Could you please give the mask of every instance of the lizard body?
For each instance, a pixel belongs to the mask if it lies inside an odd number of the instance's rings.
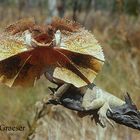
[[[111,109],[109,108],[120,106],[124,104],[125,104],[125,102],[117,97],[105,91],[93,84],[86,86],[85,86],[81,88],[77,88],[70,84],[66,84],[66,83],[64,84],[58,88],[56,92],[54,93],[53,100],[56,99],[58,102],[61,98],[62,96],[62,99],[64,95],[65,99],[65,102],[68,98],[68,103],[69,103],[73,104],[75,100],[79,101],[80,101],[80,97],[82,97],[82,101],[80,103],[81,106],[79,107],[82,108],[84,110],[94,110],[98,109],[99,111],[98,110],[99,119],[102,125],[105,126],[106,126],[106,121],[113,125],[111,121],[107,118],[106,114],[108,109],[111,111]],[[70,96],[70,98],[67,97],[67,99],[66,96]],[[76,97],[79,96],[79,98]],[[73,98],[74,100],[72,100]]]
[[[87,88],[87,89],[83,97],[82,106],[86,110],[92,110],[99,109],[98,113],[99,115],[99,119],[102,125],[105,126],[106,126],[106,121],[110,123],[113,127],[113,123],[107,118],[106,114],[108,109],[111,111],[111,108],[114,107],[120,106],[124,104],[125,104],[125,102],[113,95],[109,93],[94,85],[92,89],[91,88]]]
[[[95,85],[94,85],[92,89],[87,87],[86,92],[84,91],[86,90],[83,90],[85,94],[84,93],[82,105],[86,110],[93,109],[97,109],[104,105],[106,103],[108,103],[110,107],[114,107],[123,105],[125,102],[113,95],[103,90]],[[83,88],[85,88],[84,86]]]
[[[124,101],[113,95],[107,92],[106,92],[98,87],[96,85],[92,84],[92,89],[90,85],[80,88],[76,88],[75,86],[68,84],[65,83],[62,87],[59,87],[57,91],[53,94],[56,95],[52,97],[56,97],[48,100],[48,104],[52,104],[55,105],[59,104],[63,106],[72,110],[78,111],[79,118],[80,117],[86,116],[88,115],[92,116],[92,120],[94,118],[96,122],[98,122],[102,127],[106,127],[106,122],[109,122],[113,127],[114,125],[115,124],[111,122],[110,119],[115,121],[117,123],[122,124],[129,127],[140,130],[140,112],[135,105],[132,100],[128,93],[125,95],[125,99]]]

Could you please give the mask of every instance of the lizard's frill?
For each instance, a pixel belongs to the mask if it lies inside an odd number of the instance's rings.
[[[60,47],[61,48],[65,50],[69,50],[69,51],[77,53],[77,55],[70,53],[72,54],[69,54],[64,51],[63,52],[66,56],[70,58],[80,72],[92,83],[97,75],[101,70],[105,60],[104,57],[104,55],[101,47],[93,35],[94,34],[92,34],[83,28],[81,28],[74,32],[67,34],[62,33],[62,35]],[[57,67],[54,72],[54,77],[64,81],[68,83],[70,83],[76,86],[77,87],[81,87],[87,85],[87,83],[81,79],[81,78],[71,71],[65,68]]]
[[[104,62],[104,57],[101,46],[99,45],[97,41],[92,34],[83,28],[78,24],[74,22],[63,19],[55,19],[50,25],[42,26],[35,24],[33,19],[23,19],[7,27],[4,32],[1,33],[0,38],[0,82],[9,85],[7,86],[19,85],[23,86],[29,83],[29,85],[33,85],[36,80],[46,71],[46,67],[53,67],[54,71],[51,76],[65,82],[70,83],[77,87],[81,87],[93,82],[96,76],[101,70],[102,66]],[[58,32],[58,35],[54,34]],[[61,36],[58,36],[60,32]]]

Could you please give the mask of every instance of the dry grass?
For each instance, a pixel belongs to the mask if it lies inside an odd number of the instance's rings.
[[[139,75],[140,71],[140,30],[140,18],[136,19],[132,17],[128,17],[124,15],[120,16],[117,15],[111,18],[108,13],[97,12],[92,14],[93,10],[88,16],[85,25],[93,31],[96,37],[99,41],[103,47],[105,54],[107,60],[102,72],[99,75],[96,80],[97,85],[121,98],[123,98],[125,92],[128,91],[140,109],[140,85],[139,87],[140,79]],[[140,132],[128,128],[123,126],[116,126],[116,129],[111,128],[103,129],[97,127],[94,122],[90,121],[90,118],[88,117],[81,119],[77,117],[76,112],[73,112],[60,106],[52,108],[48,115],[46,116],[38,122],[38,126],[34,140],[59,140],[63,139],[72,140],[94,140],[98,136],[102,135],[97,135],[99,131],[102,131],[102,134],[105,133],[101,139],[106,140],[138,140],[140,136]],[[5,140],[13,139],[14,140],[18,139],[22,139],[25,134],[28,130],[27,124],[27,120],[31,121],[34,114],[34,106],[37,100],[41,100],[44,96],[48,95],[49,91],[47,87],[51,84],[44,79],[38,81],[36,87],[28,89],[15,88],[11,89],[3,85],[0,85],[0,122],[5,124],[12,125],[22,124],[26,126],[26,130],[24,132],[12,133],[0,132],[0,139]],[[25,17],[30,11],[17,13],[20,11],[14,7],[14,9],[7,7],[3,10],[2,6],[0,8],[1,14],[0,18],[1,20],[0,25],[3,26],[21,17]],[[27,16],[33,16],[40,22],[45,20],[45,15],[46,11],[38,12],[33,8]],[[82,16],[83,18],[82,12],[79,21],[83,21]],[[65,14],[69,15],[68,13]]]

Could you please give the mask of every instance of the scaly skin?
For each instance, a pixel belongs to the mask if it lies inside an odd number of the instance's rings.
[[[99,119],[102,125],[102,126],[106,126],[106,122],[109,122],[113,127],[113,123],[107,118],[106,113],[108,109],[111,111],[111,109],[110,108],[120,106],[124,104],[125,104],[125,102],[117,97],[105,91],[93,84],[78,89],[75,87],[74,87],[82,96],[83,94],[82,106],[84,109],[85,110],[94,110],[99,109],[98,113],[99,115]],[[72,85],[68,84],[64,83],[66,84],[64,84],[58,88],[58,89],[54,94],[53,98],[51,99],[56,99],[58,101]]]
[[[106,121],[110,123],[113,127],[113,123],[107,118],[106,113],[108,109],[111,111],[110,107],[115,107],[123,105],[125,102],[120,99],[117,97],[107,92],[96,86],[95,85],[92,89],[88,88],[87,89],[83,97],[83,99],[82,106],[83,106],[85,110],[89,110],[93,109],[91,110],[99,109],[98,113],[99,115],[99,119],[101,123],[105,128],[106,125]]]
[[[107,92],[96,86],[95,85],[92,89],[88,88],[87,89],[84,95],[83,100],[82,106],[87,110],[94,109],[98,109],[104,105],[106,103],[108,103],[109,106],[112,107],[120,106],[124,104],[125,102],[120,99],[117,97]]]

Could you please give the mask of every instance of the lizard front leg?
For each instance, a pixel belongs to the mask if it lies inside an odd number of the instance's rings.
[[[71,85],[72,84],[66,83],[65,83],[61,86],[60,86],[54,94],[54,96],[56,99],[60,99],[64,93],[68,90]]]
[[[56,100],[54,101],[59,102],[60,99],[66,91],[70,88],[71,84],[67,83],[65,83],[59,87],[55,92],[54,90],[54,93],[51,99],[52,100]]]

